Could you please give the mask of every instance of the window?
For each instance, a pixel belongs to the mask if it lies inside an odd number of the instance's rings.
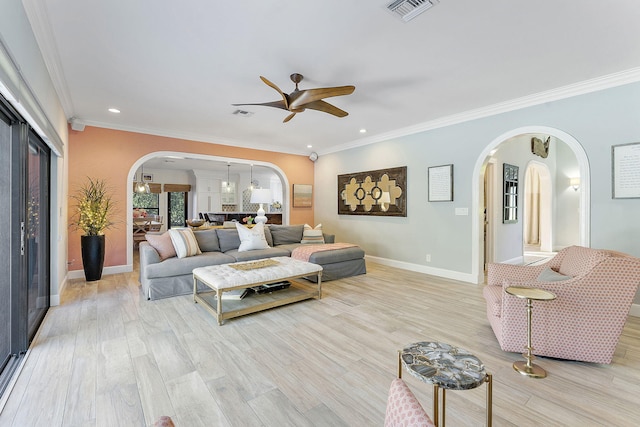
[[[186,226],[187,214],[187,202],[188,192],[168,192],[168,216],[169,220],[168,224],[168,228],[175,227],[182,227]]]
[[[159,193],[151,193],[147,194],[141,193],[133,193],[133,209],[141,209],[147,212],[148,215],[159,215]]]

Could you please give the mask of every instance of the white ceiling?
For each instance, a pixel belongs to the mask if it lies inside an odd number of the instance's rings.
[[[389,135],[441,121],[452,116],[617,73],[636,73],[640,70],[640,1],[552,0],[445,0],[406,24],[385,9],[390,0],[306,0],[287,1],[155,0],[151,1],[23,0],[67,116],[90,125],[293,153],[330,152],[379,140]],[[258,78],[262,74],[288,94],[294,87],[288,76],[295,71],[305,76],[300,89],[355,84],[354,94],[327,100],[350,114],[343,119],[309,109],[283,125],[288,112],[270,107],[242,107],[254,114],[250,117],[235,117],[233,103],[275,101],[281,97]],[[110,106],[121,110],[120,115],[107,112]]]

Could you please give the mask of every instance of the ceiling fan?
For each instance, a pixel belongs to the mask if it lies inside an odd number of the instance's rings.
[[[303,79],[303,75],[296,73],[290,75],[291,80],[295,83],[295,90],[289,94],[284,93],[279,87],[261,75],[260,78],[263,82],[278,92],[282,96],[282,100],[263,103],[231,104],[235,106],[254,105],[275,107],[292,112],[283,120],[283,124],[289,121],[298,113],[305,111],[305,109],[311,109],[331,114],[338,117],[344,117],[348,115],[347,111],[342,110],[323,100],[323,98],[346,95],[352,94],[356,87],[351,85],[334,87],[309,89],[299,90],[298,85]]]

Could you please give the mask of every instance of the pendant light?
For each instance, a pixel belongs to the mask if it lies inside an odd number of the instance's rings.
[[[149,194],[150,192],[150,187],[148,183],[144,181],[144,171],[143,166],[142,164],[141,169],[140,180],[138,181],[136,185],[135,192],[139,194]]]
[[[226,192],[229,193],[231,192],[230,179],[230,163],[228,163],[228,173],[226,187]]]
[[[250,164],[250,184],[248,188],[249,190],[253,190],[254,189],[253,176],[253,164]]]

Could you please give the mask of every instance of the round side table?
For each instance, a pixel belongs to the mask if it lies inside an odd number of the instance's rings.
[[[487,407],[486,421],[488,426],[492,426],[492,375],[487,373],[482,362],[475,356],[466,350],[441,342],[417,342],[409,345],[399,352],[398,376],[401,377],[403,367],[413,376],[426,383],[433,384],[434,389],[433,400],[433,417],[435,426],[445,426],[446,390],[466,390],[475,388],[487,382],[487,393],[486,397]],[[441,420],[439,420],[439,392],[442,388],[442,403]]]
[[[523,375],[535,378],[545,378],[547,375],[546,371],[538,365],[531,363],[535,357],[532,353],[533,349],[532,344],[532,300],[543,301],[548,301],[556,299],[556,295],[551,292],[542,289],[525,287],[512,286],[505,289],[506,292],[519,298],[527,300],[527,344],[526,351],[523,355],[527,361],[516,361],[513,365],[514,369]]]

